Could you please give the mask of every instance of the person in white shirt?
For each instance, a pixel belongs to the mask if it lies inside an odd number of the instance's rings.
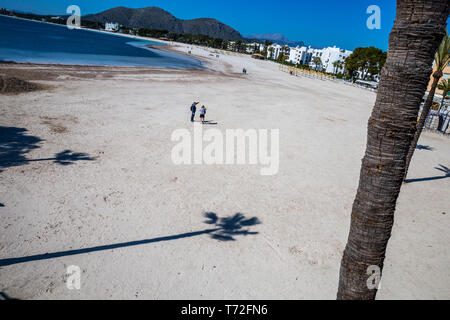
[[[205,121],[206,110],[207,110],[205,106],[203,104],[200,110],[200,118],[203,124]]]

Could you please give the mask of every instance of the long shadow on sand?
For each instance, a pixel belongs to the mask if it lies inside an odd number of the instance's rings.
[[[221,218],[211,211],[204,214],[207,220],[203,222],[215,227],[208,229],[198,231],[162,237],[121,243],[74,250],[63,251],[59,252],[41,254],[23,257],[2,259],[0,261],[0,267],[33,261],[45,260],[68,256],[76,255],[100,251],[109,250],[158,242],[174,240],[209,234],[211,238],[220,241],[235,241],[236,236],[256,235],[258,232],[249,231],[249,227],[262,223],[257,217],[247,218],[241,213],[237,213],[233,216]]]
[[[213,120],[206,120],[203,122],[200,120],[196,120],[192,122],[200,123],[204,125],[218,125],[218,122],[217,122]]]
[[[427,145],[422,145],[418,144],[416,147],[416,149],[420,150],[433,151],[434,149],[434,148]]]
[[[18,300],[20,299],[13,298],[11,297],[5,293],[4,292],[0,292],[0,300]]]
[[[70,150],[66,150],[56,154],[54,157],[38,159],[29,159],[25,157],[26,154],[35,149],[40,148],[39,143],[43,141],[43,140],[35,136],[27,135],[28,130],[24,128],[10,127],[6,127],[0,126],[0,173],[4,168],[25,165],[31,162],[42,161],[52,161],[57,164],[62,165],[68,165],[72,164],[76,161],[91,161],[96,159],[84,153],[76,153]]]
[[[439,167],[435,167],[435,169],[440,171],[444,173],[445,175],[441,176],[425,177],[425,178],[409,179],[405,180],[405,183],[420,182],[428,181],[439,180],[443,179],[450,178],[450,168],[447,167],[443,165],[439,165]]]
[[[213,120],[207,120],[202,123],[205,125],[218,125],[218,122],[216,122]]]

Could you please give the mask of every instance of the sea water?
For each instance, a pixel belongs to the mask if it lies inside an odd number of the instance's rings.
[[[164,68],[202,68],[201,61],[184,55],[148,48],[147,45],[162,45],[157,42],[147,41],[119,35],[81,29],[75,29],[71,30],[65,26],[10,17],[0,15],[0,61],[85,65],[118,66],[144,66]]]

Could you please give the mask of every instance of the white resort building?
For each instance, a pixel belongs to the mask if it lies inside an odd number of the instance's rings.
[[[282,46],[277,44],[273,44],[269,46],[267,50],[267,58],[276,59],[277,59],[281,51],[282,47]]]
[[[119,24],[117,23],[108,23],[108,21],[105,25],[105,30],[108,31],[118,31],[119,29]]]
[[[287,61],[294,64],[300,64],[307,65],[312,69],[324,70],[324,72],[337,74],[340,73],[345,73],[345,61],[353,52],[349,50],[342,49],[335,46],[321,49],[313,48],[310,46],[299,46],[295,47],[283,46],[276,43],[270,45],[266,48],[264,44],[254,42],[246,44],[246,49],[247,53],[255,53],[257,49],[262,53],[267,48],[267,58],[277,60],[282,53],[287,57]],[[316,66],[315,59],[316,57],[320,58],[320,64]],[[229,42],[229,48],[230,50],[235,42]]]
[[[310,49],[310,53],[311,53],[310,59],[308,63],[309,67],[313,69],[321,69],[323,65],[322,54],[323,56],[323,49]],[[320,58],[322,63],[316,64],[316,58]]]
[[[329,73],[341,73],[345,72],[345,59],[352,54],[352,51],[342,49],[335,47],[329,47],[322,49],[314,49],[310,47],[301,46],[301,47],[291,48],[289,57],[288,61],[295,64],[304,64],[309,65],[310,68],[314,69],[319,68]],[[316,57],[321,58],[321,64],[316,66],[316,64],[314,61]]]
[[[352,53],[352,51],[341,49],[334,46],[333,47],[329,47],[322,49],[322,53],[321,57],[322,63],[322,68],[328,73],[345,73],[345,61]]]
[[[301,47],[291,48],[288,61],[293,63],[296,64],[309,64],[309,63],[311,59],[311,53],[312,55],[310,48],[303,46]]]
[[[264,49],[265,45],[260,43],[254,42],[255,43],[250,43],[246,45],[246,52],[249,53],[255,53],[257,51],[261,52],[265,50]]]

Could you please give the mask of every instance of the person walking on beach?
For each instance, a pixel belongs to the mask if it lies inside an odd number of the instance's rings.
[[[193,102],[192,106],[191,104],[191,109],[190,109],[192,113],[191,116],[191,122],[194,122],[194,119],[196,111],[196,106],[200,103],[198,102]]]
[[[205,106],[203,105],[200,110],[200,118],[203,124],[205,121],[206,110],[207,110]]]

